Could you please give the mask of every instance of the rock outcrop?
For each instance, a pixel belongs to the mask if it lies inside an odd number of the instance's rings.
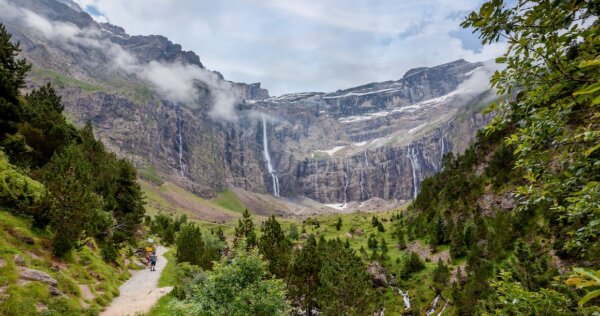
[[[49,284],[51,286],[55,287],[58,283],[56,279],[55,279],[45,272],[39,270],[27,268],[20,268],[20,279],[27,281],[36,281]]]
[[[374,286],[379,287],[387,288],[389,286],[385,271],[385,269],[378,262],[374,261],[369,264],[367,268],[367,272],[368,272],[370,276]]]

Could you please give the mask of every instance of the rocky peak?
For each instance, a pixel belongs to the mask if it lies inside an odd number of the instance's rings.
[[[95,22],[91,16],[83,11],[77,4],[69,0],[7,0],[10,4],[21,7],[26,8],[51,20],[66,22],[71,23],[81,28],[89,27],[95,24]]]
[[[409,70],[404,74],[403,78],[406,78],[417,73],[419,73],[428,69],[428,67],[417,67],[419,68],[414,68]]]
[[[56,0],[59,2],[66,5],[72,9],[79,12],[83,12],[82,8],[77,3],[72,0]]]
[[[259,83],[246,84],[240,83],[231,83],[234,89],[241,98],[243,100],[264,100],[270,97],[267,89],[261,88],[261,84]]]
[[[110,35],[119,37],[124,38],[129,38],[130,36],[131,35],[127,34],[123,28],[109,23],[100,23],[101,30],[108,33],[110,37]]]
[[[165,37],[160,35],[151,35],[145,36],[138,35],[115,39],[115,40],[120,43],[123,47],[132,52],[141,60],[145,62],[156,61],[163,61],[172,62],[176,61],[186,63],[198,65],[199,67],[204,68],[198,55],[191,51],[183,51],[181,44],[175,44]]]

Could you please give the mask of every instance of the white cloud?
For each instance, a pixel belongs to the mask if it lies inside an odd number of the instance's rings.
[[[127,0],[75,0],[83,7],[93,7],[112,23],[123,27],[131,34],[162,34],[183,45],[184,49],[195,51],[201,58],[203,64],[224,74],[227,79],[240,82],[260,82],[274,94],[303,91],[331,91],[375,81],[381,81],[400,78],[410,68],[436,65],[462,58],[472,61],[482,61],[497,57],[506,49],[503,43],[480,48],[467,45],[456,35],[462,18],[481,5],[482,0],[314,0],[292,1],[270,0],[255,1],[247,0]],[[463,37],[470,34],[462,32]]]
[[[142,63],[121,47],[103,36],[101,30],[93,28],[80,28],[75,25],[58,21],[51,21],[27,9],[12,6],[4,0],[0,0],[0,17],[15,19],[22,19],[27,27],[33,29],[39,34],[68,50],[78,52],[81,47],[95,49],[102,52],[111,61],[110,65],[116,70],[125,72],[138,77],[149,82],[166,98],[193,106],[198,98],[198,83],[209,89],[213,102],[213,106],[209,114],[217,118],[227,120],[233,120],[237,119],[234,108],[239,98],[232,88],[230,83],[219,79],[216,74],[192,64],[170,63],[164,63],[153,61],[149,63]]]

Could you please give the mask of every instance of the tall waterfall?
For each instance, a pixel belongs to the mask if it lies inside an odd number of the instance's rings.
[[[365,200],[370,198],[368,192],[365,192],[364,187],[364,182],[366,178],[366,168],[368,165],[368,157],[366,149],[364,152],[364,160],[362,165],[362,169],[360,175],[360,191],[361,189],[360,196],[361,200]]]
[[[413,187],[413,199],[416,199],[419,191],[419,184],[421,180],[421,168],[418,157],[419,151],[417,146],[411,146],[409,143],[407,150],[407,156],[410,161],[412,169]]]
[[[272,180],[272,191],[274,196],[278,197],[280,196],[279,191],[279,181],[276,172],[272,166],[268,146],[266,119],[264,115],[262,115],[263,149],[263,155],[266,162],[268,171],[271,176]]]
[[[442,161],[444,156],[446,152],[445,139],[446,138],[442,136],[440,139],[441,144],[440,155],[440,162]]]
[[[347,204],[347,191],[349,183],[349,177],[348,172],[349,174],[349,168],[348,161],[346,160],[344,160],[344,206],[348,205]]]
[[[179,167],[181,176],[183,177],[186,175],[184,175],[186,167],[184,163],[183,162],[183,140],[182,136],[183,124],[183,120],[182,120],[179,106],[177,102],[173,103],[177,117],[176,128],[177,126],[177,141],[178,149]]]

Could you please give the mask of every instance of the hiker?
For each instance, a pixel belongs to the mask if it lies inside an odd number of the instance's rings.
[[[157,261],[156,253],[154,252],[150,255],[150,259],[151,271],[155,271],[156,259]]]
[[[148,267],[151,268],[150,263],[150,252],[147,252],[146,255],[146,262]]]

